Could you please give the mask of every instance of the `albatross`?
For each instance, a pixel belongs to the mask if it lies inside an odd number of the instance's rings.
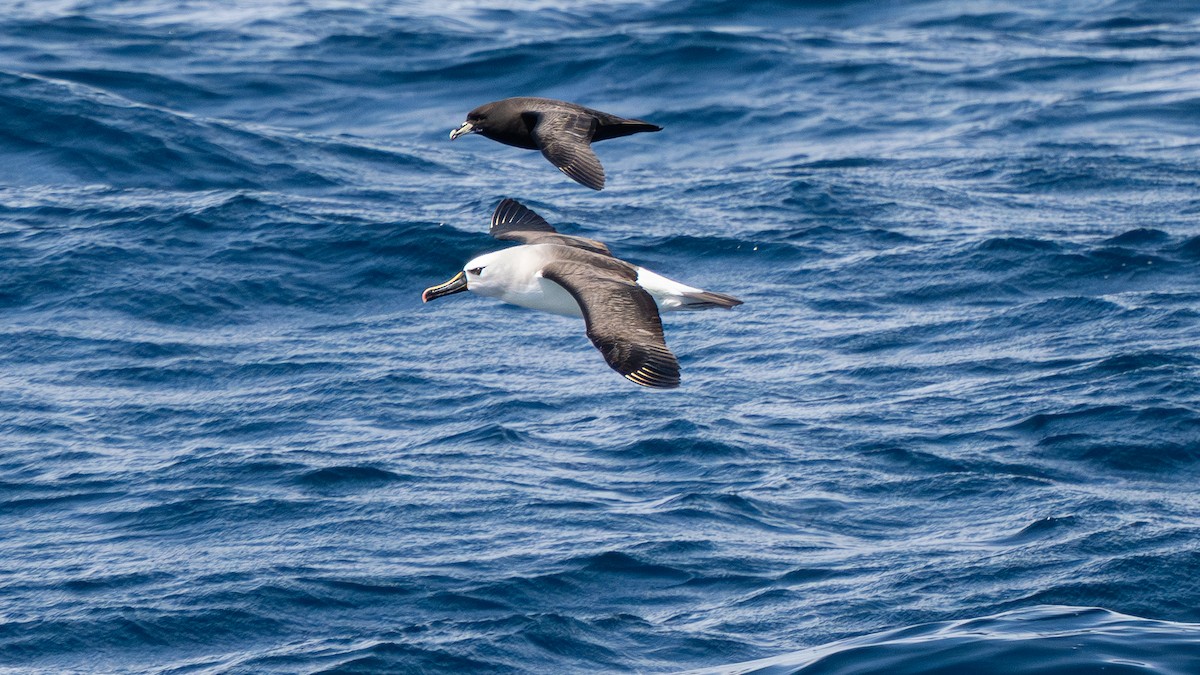
[[[587,335],[611,368],[638,385],[657,388],[672,388],[680,386],[680,364],[665,342],[660,312],[735,307],[743,302],[732,296],[691,287],[614,257],[604,243],[587,238],[561,234],[540,216],[513,199],[503,199],[493,213],[489,234],[497,239],[521,244],[472,258],[454,278],[423,291],[423,302],[465,291],[496,298],[515,305],[556,314],[584,318]]]
[[[590,143],[642,132],[658,132],[662,127],[639,120],[627,119],[565,101],[532,97],[514,97],[481,105],[468,113],[465,122],[450,133],[451,141],[465,134],[476,133],[509,146],[540,150],[546,159],[575,181],[595,190],[603,189],[605,182],[604,169],[592,149]]]

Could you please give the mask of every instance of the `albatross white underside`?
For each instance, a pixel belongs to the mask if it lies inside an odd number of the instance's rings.
[[[545,278],[541,272],[544,267],[570,253],[568,247],[552,244],[535,244],[518,246],[489,253],[473,259],[464,266],[468,291],[495,298],[514,305],[565,316],[583,317],[582,309],[574,297],[558,283]],[[705,291],[678,282],[638,266],[636,284],[647,291],[654,300],[660,312],[699,308],[694,295]]]

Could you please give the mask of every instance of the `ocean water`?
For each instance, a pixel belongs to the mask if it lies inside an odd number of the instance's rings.
[[[11,673],[875,673],[1200,673],[1200,8],[1173,0],[801,2],[731,0],[350,2],[334,0],[14,0],[0,11],[0,672]],[[506,196],[524,201],[565,232],[604,240],[617,255],[693,285],[742,297],[741,308],[665,316],[667,340],[683,364],[682,388],[642,390],[608,369],[576,320],[530,312],[464,294],[422,305],[419,294],[497,243],[485,235],[491,209]],[[661,124],[665,130],[597,144],[610,184],[597,193],[570,182],[537,154],[449,133],[475,105],[513,95],[553,96]]]

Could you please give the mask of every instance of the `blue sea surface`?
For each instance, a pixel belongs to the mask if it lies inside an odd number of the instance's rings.
[[[1200,6],[1176,0],[925,1],[637,0],[632,2],[313,0],[12,0],[0,8],[0,673],[669,673],[1200,673]],[[609,369],[577,320],[532,312],[465,293],[422,305],[421,290],[452,277],[470,257],[505,245],[486,236],[490,211],[506,196],[521,200],[565,232],[604,240],[616,255],[683,282],[743,298],[740,308],[665,315],[666,340],[682,362],[683,387],[668,392],[638,388]],[[571,182],[537,153],[450,133],[477,104],[515,95],[555,97],[663,125],[664,131],[597,143],[609,187],[597,193]]]

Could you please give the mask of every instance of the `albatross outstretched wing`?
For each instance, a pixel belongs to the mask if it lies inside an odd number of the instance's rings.
[[[531,130],[532,138],[545,157],[565,174],[577,182],[595,190],[604,189],[605,175],[601,164],[590,145],[598,124],[596,118],[587,113],[568,110],[533,112],[537,119]]]
[[[583,262],[559,261],[545,266],[542,271],[543,277],[559,284],[575,298],[583,311],[587,335],[612,368],[631,381],[642,386],[661,388],[674,388],[680,385],[679,362],[666,345],[661,321],[655,301],[648,293],[636,284],[636,271],[631,267],[627,270],[617,265],[601,267]]]
[[[556,244],[590,251],[608,256],[612,256],[605,244],[588,238],[560,234],[540,216],[515,200],[507,197],[496,208],[493,214],[489,233],[496,239],[516,241],[526,244]]]

